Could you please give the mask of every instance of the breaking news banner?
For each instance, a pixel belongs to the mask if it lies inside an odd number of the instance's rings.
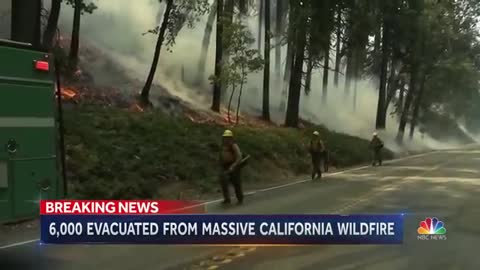
[[[40,209],[41,219],[41,242],[45,244],[153,244],[176,245],[306,245],[329,244],[403,244],[403,215],[237,215],[205,214],[203,206],[194,202],[169,201],[54,201],[41,201]]]

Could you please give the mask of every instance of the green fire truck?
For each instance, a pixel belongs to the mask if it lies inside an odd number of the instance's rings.
[[[66,189],[64,181],[63,137],[61,130],[61,101],[59,93],[58,77],[55,73],[54,60],[51,54],[34,49],[30,44],[4,40],[0,40],[0,103],[0,223],[15,221],[32,218],[38,215],[39,209],[39,199],[55,199],[62,198]]]

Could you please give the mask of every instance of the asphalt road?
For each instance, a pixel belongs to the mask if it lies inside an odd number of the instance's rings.
[[[394,246],[347,246],[337,245],[305,247],[187,247],[162,246],[40,246],[34,242],[0,250],[33,261],[41,261],[49,266],[55,265],[59,269],[143,270],[176,269],[268,269],[283,270],[296,269],[307,270],[312,269],[347,270],[351,269],[386,270],[422,270],[435,269],[453,270],[462,269],[473,270],[480,269],[480,228],[476,222],[480,220],[480,148],[473,147],[466,149],[434,152],[392,162],[378,168],[364,167],[329,175],[319,182],[307,182],[253,194],[247,197],[245,206],[224,209],[215,204],[208,204],[208,212],[215,213],[290,214],[294,213],[309,214],[373,214],[406,213],[404,245]],[[423,219],[434,216],[444,222],[447,232],[447,240],[417,240],[417,228]],[[19,241],[38,238],[38,231],[33,230],[24,234]]]

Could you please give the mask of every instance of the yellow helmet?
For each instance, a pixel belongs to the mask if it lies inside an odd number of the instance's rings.
[[[225,130],[223,134],[223,137],[233,137],[233,132],[230,130]]]

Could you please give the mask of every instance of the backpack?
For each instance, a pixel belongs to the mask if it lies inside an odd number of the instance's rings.
[[[325,150],[323,143],[321,140],[317,140],[315,141],[311,140],[310,143],[310,151],[313,152],[324,152]]]

